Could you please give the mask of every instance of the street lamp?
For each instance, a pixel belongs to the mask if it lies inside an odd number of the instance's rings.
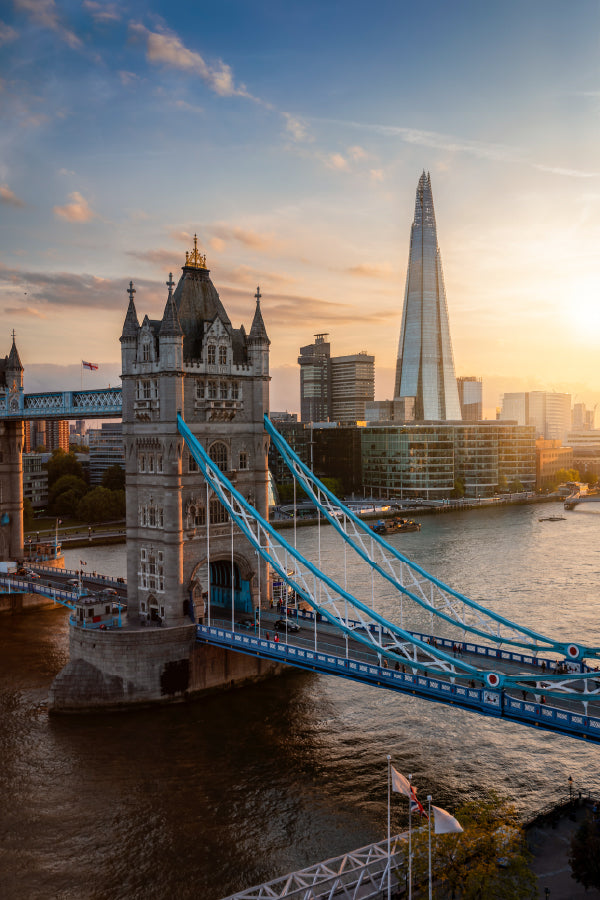
[[[573,779],[571,775],[570,775],[568,779],[569,787],[570,801],[572,801],[573,793]]]
[[[547,886],[544,890],[545,894],[545,900],[549,900],[548,899],[550,895],[550,890]]]

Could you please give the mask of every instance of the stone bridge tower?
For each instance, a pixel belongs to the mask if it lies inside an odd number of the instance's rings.
[[[0,424],[0,560],[17,560],[23,557],[23,480],[22,457],[24,427],[22,419],[16,420],[5,419]],[[0,394],[7,398],[7,408],[15,412],[23,408],[23,369],[17,349],[13,331],[13,340],[10,354],[0,361]]]
[[[267,571],[247,542],[207,487],[177,430],[177,413],[182,411],[184,419],[210,455],[242,494],[266,517],[268,480],[268,439],[262,422],[269,405],[269,341],[261,314],[259,289],[250,331],[233,327],[210,277],[205,256],[199,253],[196,236],[176,288],[171,276],[162,320],[150,320],[146,315],[139,325],[132,282],[129,289],[130,299],[122,333],[123,431],[126,457],[128,613],[130,621],[144,619],[175,627],[203,616],[210,595],[212,616],[230,618],[233,579],[235,609],[251,615],[261,596],[267,596]]]

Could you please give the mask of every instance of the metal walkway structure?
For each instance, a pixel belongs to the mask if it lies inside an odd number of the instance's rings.
[[[119,387],[94,390],[64,391],[9,395],[0,398],[0,419],[11,420],[52,419],[109,418],[122,417],[122,389]]]
[[[401,874],[407,855],[408,832],[392,837],[389,857],[387,839],[322,862],[255,887],[228,896],[225,900],[280,900],[292,898],[296,900],[330,900],[335,897],[341,900],[373,900],[382,897],[387,888],[390,865],[392,889],[398,885],[397,873]]]
[[[332,494],[297,457],[266,418],[265,427],[300,484],[343,540],[345,551],[365,564],[371,576],[371,596],[368,603],[334,580],[287,541],[245,499],[219,469],[179,415],[177,426],[204,478],[237,527],[299,599],[314,611],[314,642],[311,649],[298,645],[296,636],[286,635],[286,644],[238,633],[233,614],[229,629],[198,626],[198,640],[308,668],[411,693],[430,700],[457,704],[477,712],[501,717],[600,742],[600,687],[592,663],[598,662],[600,648],[556,640],[511,621],[448,587],[404,556],[360,520]],[[429,614],[433,636],[436,622],[444,628],[444,637],[436,638],[407,629],[403,613],[410,603]],[[400,602],[400,622],[392,622],[377,611],[375,580],[396,592]],[[319,624],[335,635],[339,646],[328,653],[319,652]],[[458,646],[473,649],[457,653]],[[528,703],[530,692],[538,700]]]

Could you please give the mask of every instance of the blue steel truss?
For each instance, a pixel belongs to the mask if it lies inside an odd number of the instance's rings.
[[[475,666],[453,656],[450,649],[434,645],[388,620],[331,579],[285,540],[246,500],[219,469],[178,413],[178,429],[205,479],[232,519],[260,555],[295,592],[328,622],[352,640],[364,645],[382,657],[395,662],[400,658],[405,660],[414,672],[434,670],[452,679],[467,674],[490,688],[499,690],[515,686],[532,690],[533,685],[542,693],[563,694],[586,703],[600,695],[600,688],[596,681],[597,673],[588,671],[580,661],[573,663],[577,670],[567,673],[538,675],[530,670],[512,675]],[[565,646],[544,637],[547,649],[554,651]]]
[[[310,498],[340,535],[365,562],[402,594],[435,616],[470,633],[499,644],[512,644],[535,652],[551,650],[573,660],[598,657],[600,648],[580,646],[571,642],[557,641],[529,628],[521,626],[487,608],[446,585],[409,559],[381,537],[335,497],[301,460],[265,416],[265,428],[292,473]]]
[[[8,394],[0,398],[0,419],[16,420],[47,419],[110,418],[122,416],[122,389],[119,387],[94,390],[61,391],[26,394],[22,393]]]

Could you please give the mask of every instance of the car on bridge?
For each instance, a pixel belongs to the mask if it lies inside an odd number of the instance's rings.
[[[275,621],[274,626],[275,630],[279,631],[298,632],[300,629],[300,625],[296,622],[288,618],[283,617]]]

